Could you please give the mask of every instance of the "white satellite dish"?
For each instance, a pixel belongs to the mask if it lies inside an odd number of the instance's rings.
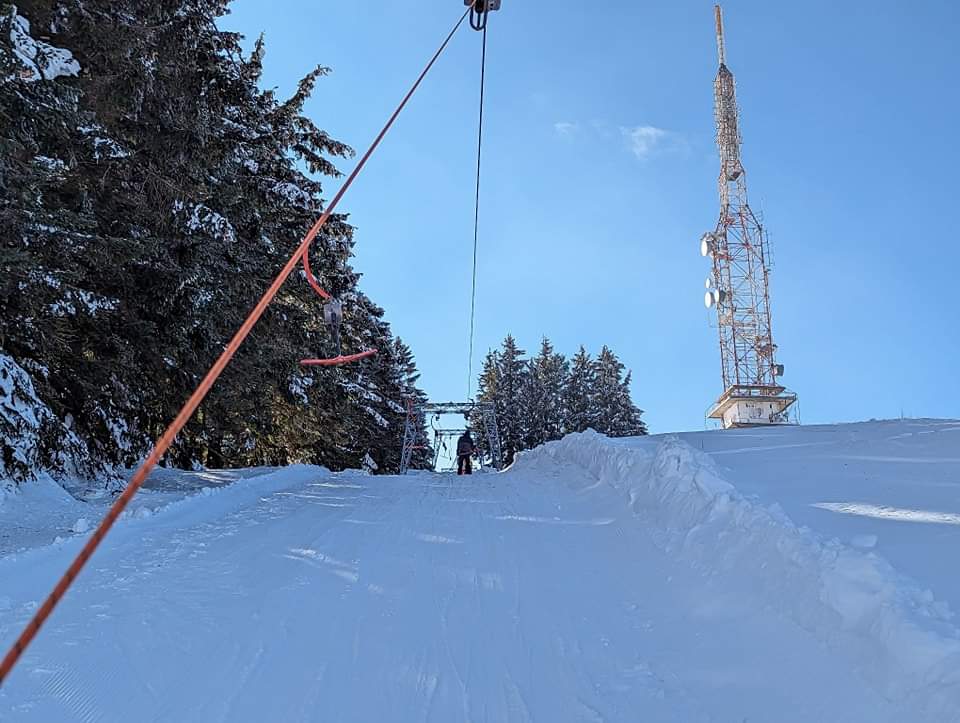
[[[705,281],[705,289],[709,290],[712,286],[712,280],[708,277]]]
[[[712,296],[715,303],[720,304],[727,300],[727,292],[723,290],[715,290],[711,292]]]
[[[714,292],[707,291],[704,296],[704,301],[705,307],[709,309],[714,305],[715,301],[714,296]]]
[[[716,240],[714,234],[707,232],[701,238],[700,250],[703,257],[712,256],[716,246]]]

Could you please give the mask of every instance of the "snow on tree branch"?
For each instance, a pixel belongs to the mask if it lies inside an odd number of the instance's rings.
[[[76,76],[81,68],[68,50],[57,48],[31,37],[29,20],[17,14],[17,6],[8,6],[6,21],[10,27],[9,39],[12,45],[14,55],[22,67],[18,75],[23,80],[30,82],[41,80],[52,80],[62,76]]]

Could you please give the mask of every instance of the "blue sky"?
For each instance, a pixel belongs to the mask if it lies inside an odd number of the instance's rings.
[[[634,373],[634,395],[654,433],[703,428],[705,410],[722,390],[717,337],[701,298],[708,268],[697,241],[716,222],[718,162],[713,142],[712,83],[717,67],[711,2],[537,2],[507,0],[490,21],[475,367],[508,331],[530,352],[545,334],[566,354],[582,343],[593,353],[608,343]],[[751,204],[763,214],[773,243],[772,325],[788,387],[798,392],[803,423],[911,416],[960,416],[957,231],[960,89],[960,4],[930,0],[909,5],[889,0],[790,4],[737,0],[724,3],[728,63],[737,78]],[[367,293],[385,308],[395,331],[414,348],[427,392],[437,401],[466,398],[474,162],[480,37],[465,26],[342,204],[357,229],[356,265]],[[305,110],[322,128],[362,152],[463,9],[458,0],[429,0],[419,3],[236,0],[222,26],[247,34],[247,46],[263,31],[267,42],[265,83],[286,94],[317,63],[332,67]]]

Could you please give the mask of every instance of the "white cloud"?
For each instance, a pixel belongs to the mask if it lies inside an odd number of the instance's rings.
[[[618,137],[624,140],[626,149],[638,159],[644,161],[654,157],[670,153],[679,153],[683,155],[690,155],[690,145],[683,135],[677,132],[648,125],[630,126],[615,126],[603,120],[594,119],[588,122],[572,121],[558,121],[553,124],[555,137],[569,142],[573,139],[599,141],[604,143],[615,142]]]
[[[640,160],[646,160],[655,154],[669,152],[684,152],[689,150],[687,143],[681,135],[675,132],[651,126],[637,126],[635,127],[621,127],[621,133],[627,141],[629,150]]]
[[[638,159],[644,160],[650,156],[663,142],[668,134],[666,130],[650,126],[639,126],[631,128],[622,127],[621,132],[627,140],[630,149]]]
[[[570,138],[578,132],[580,125],[576,122],[570,122],[562,121],[554,123],[554,130],[557,135],[562,138]]]

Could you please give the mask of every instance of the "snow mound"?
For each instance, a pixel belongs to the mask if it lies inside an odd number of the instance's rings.
[[[77,534],[81,534],[86,532],[90,530],[90,523],[88,519],[84,517],[81,517],[75,522],[71,528],[71,531]]]
[[[0,479],[0,510],[4,505],[5,500],[13,495],[15,491],[15,486],[13,482],[9,480],[4,480]]]
[[[307,480],[334,476],[326,467],[294,463],[280,470],[238,479],[230,484],[218,487],[203,486],[193,494],[145,512],[141,508],[124,514],[127,519],[144,519],[155,516],[168,517],[179,520],[217,519],[221,516],[255,502],[264,496],[284,491],[302,484]]]
[[[533,469],[546,458],[558,464],[580,466],[596,484],[610,485],[621,493],[633,514],[640,518],[657,544],[708,575],[735,579],[829,646],[853,656],[862,676],[889,699],[913,702],[926,713],[942,715],[960,706],[960,632],[949,622],[952,615],[947,605],[934,599],[933,594],[893,569],[885,559],[867,549],[874,540],[857,540],[857,547],[819,537],[810,530],[798,527],[775,505],[766,507],[744,496],[722,476],[711,458],[673,436],[663,437],[656,445],[628,446],[591,431],[573,435],[518,456],[515,469]]]

